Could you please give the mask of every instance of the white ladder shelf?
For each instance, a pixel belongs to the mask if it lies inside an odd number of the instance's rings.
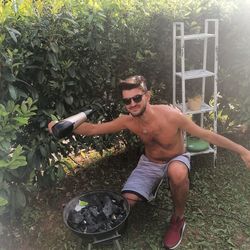
[[[203,127],[204,125],[204,114],[207,112],[213,112],[214,116],[213,131],[217,133],[217,100],[218,92],[217,94],[218,68],[218,19],[205,19],[205,28],[204,33],[188,35],[184,34],[184,22],[174,22],[173,25],[173,105],[177,107],[185,114],[200,114],[200,126]],[[202,67],[198,69],[190,70],[186,70],[185,65],[185,41],[190,40],[201,40],[203,43],[203,60]],[[201,84],[202,104],[200,110],[191,110],[187,107],[186,96],[186,81],[194,79],[202,79]],[[213,106],[205,103],[205,91],[206,79],[209,77],[213,77],[213,97],[214,101]],[[208,46],[208,39],[214,39],[213,53],[214,59],[213,71],[209,71],[207,68]],[[208,150],[197,152],[190,152],[191,156],[196,155],[212,153],[214,154],[214,166],[216,161],[217,155],[217,147],[211,144]],[[180,67],[181,71],[179,72],[176,71],[177,65],[176,60],[177,62],[176,54],[177,56],[177,42],[181,43],[180,44]],[[181,96],[180,100],[177,100],[176,91],[176,83],[178,77],[181,82]],[[213,26],[214,33],[209,33],[209,29],[212,24]]]

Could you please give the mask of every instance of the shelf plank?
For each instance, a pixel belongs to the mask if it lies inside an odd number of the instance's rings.
[[[185,114],[197,114],[202,113],[209,112],[214,110],[214,108],[209,105],[205,103],[202,103],[201,108],[200,110],[191,110],[187,108],[188,109],[185,112]],[[182,111],[183,109],[183,104],[176,104],[176,105],[178,108],[179,109]],[[186,107],[187,107],[187,103],[186,102]]]
[[[206,150],[198,152],[192,152],[188,151],[190,154],[192,156],[204,154],[214,153],[215,151],[210,145],[209,148]]]
[[[185,71],[183,76],[181,72],[176,72],[176,75],[181,78],[184,78],[185,80],[201,78],[206,77],[210,77],[215,75],[215,73],[213,72],[201,69],[195,69],[197,70],[193,70]]]
[[[202,40],[208,38],[215,37],[215,34],[203,33],[199,33],[201,34],[197,34],[185,35],[183,37],[185,41],[188,40]],[[180,40],[181,38],[181,36],[176,36],[176,39]]]

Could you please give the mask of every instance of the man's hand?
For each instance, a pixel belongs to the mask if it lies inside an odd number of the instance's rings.
[[[52,127],[58,122],[56,121],[51,121],[48,125],[48,129],[50,134],[52,134]]]
[[[249,150],[245,150],[247,151],[243,151],[245,152],[241,154],[241,157],[244,162],[245,162],[246,166],[250,169],[250,151]]]

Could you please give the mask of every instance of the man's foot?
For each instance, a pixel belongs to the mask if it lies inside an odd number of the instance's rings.
[[[184,218],[180,219],[181,218],[174,216],[176,215],[172,215],[169,227],[164,237],[164,241],[163,241],[165,249],[175,249],[181,242],[184,230],[186,225],[185,220]]]

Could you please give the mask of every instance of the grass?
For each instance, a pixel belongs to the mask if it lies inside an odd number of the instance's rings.
[[[183,240],[178,250],[189,249],[239,249],[246,250],[250,249],[250,190],[249,186],[250,174],[239,157],[227,151],[219,150],[217,168],[212,167],[212,156],[198,156],[192,159],[191,183],[189,197],[186,210],[187,225]],[[131,152],[112,155],[104,158],[78,172],[76,177],[70,176],[58,187],[53,190],[43,191],[26,209],[18,224],[8,226],[5,230],[5,236],[0,241],[0,249],[17,249],[26,250],[33,249],[40,250],[79,249],[79,237],[71,233],[64,225],[62,218],[63,205],[76,195],[89,190],[102,189],[112,190],[119,192],[124,182],[136,164],[139,156]],[[162,239],[172,212],[172,203],[167,185],[163,183],[155,200],[150,203],[141,203],[131,210],[126,229],[119,240],[123,250],[153,250],[162,249]],[[95,246],[94,249],[113,249],[113,245]],[[80,248],[87,249],[87,244],[83,243]]]

